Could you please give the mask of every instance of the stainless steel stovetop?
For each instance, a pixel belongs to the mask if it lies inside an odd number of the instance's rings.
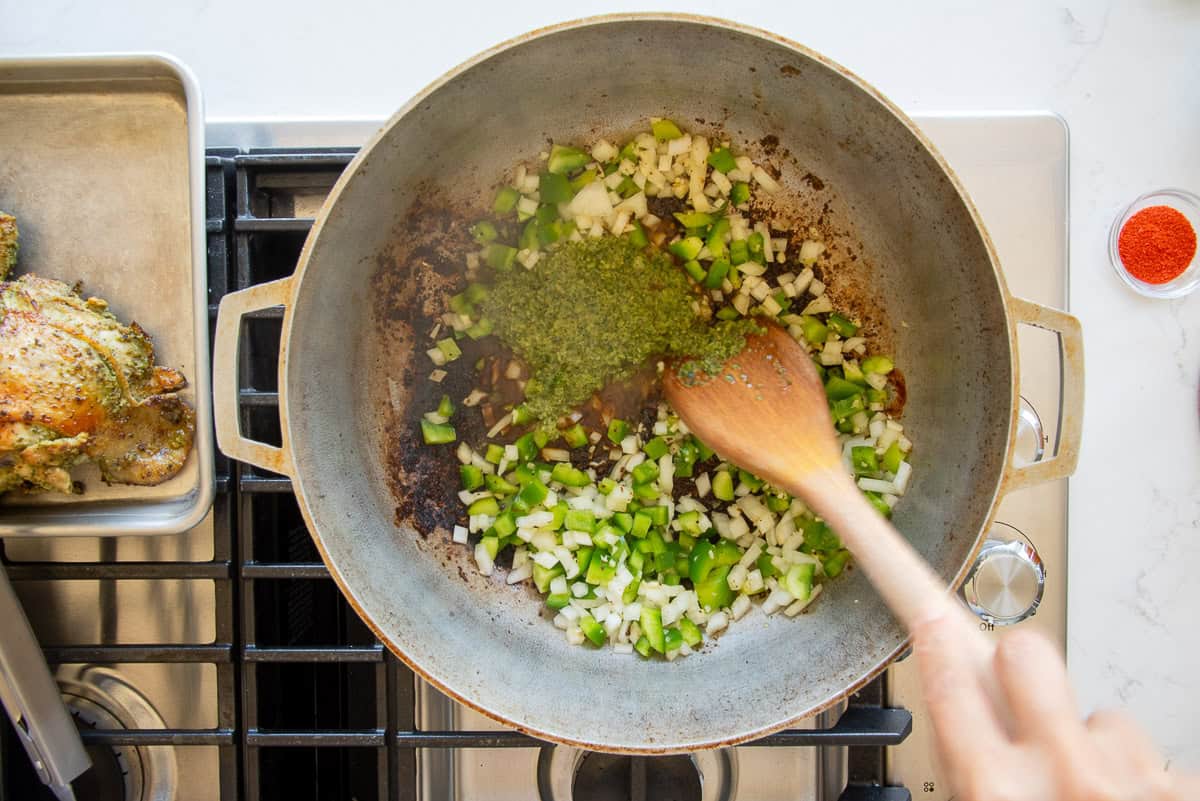
[[[86,727],[166,728],[164,735],[108,738],[100,762],[131,798],[201,801],[260,796],[248,790],[266,769],[255,749],[277,746],[278,753],[313,747],[301,736],[272,734],[272,721],[287,721],[286,698],[253,694],[242,684],[242,708],[233,696],[238,622],[220,614],[228,593],[243,592],[251,606],[240,625],[253,627],[256,587],[274,576],[320,579],[319,564],[285,570],[261,553],[241,554],[248,566],[232,581],[229,554],[210,517],[183,535],[153,538],[8,540],[3,545],[20,596],[52,661],[63,663],[59,675]],[[1046,113],[917,117],[965,183],[998,247],[1010,291],[1040,303],[1064,308],[1067,296],[1068,131],[1060,118]],[[1006,623],[1035,626],[1065,644],[1067,487],[1061,482],[1018,492],[1002,502],[984,560],[966,589],[986,631]],[[384,778],[413,777],[418,797],[428,799],[570,799],[622,797],[585,792],[589,786],[613,788],[613,771],[647,771],[646,765],[611,763],[569,749],[503,748],[444,749],[419,748],[412,763],[381,757],[361,770]],[[686,796],[707,799],[835,799],[847,782],[846,748],[832,745],[818,748],[739,747],[658,764],[636,782],[642,789],[669,786]],[[418,681],[410,692],[385,653],[365,642],[339,651],[376,669],[372,685],[392,714],[424,731],[483,731],[501,728]],[[1020,333],[1023,455],[1032,460],[1044,446],[1052,451],[1057,436],[1060,382],[1057,337],[1034,328]],[[901,662],[887,672],[887,703],[913,712],[912,733],[885,754],[886,780],[925,800],[949,798],[933,761],[929,727],[910,662]],[[369,121],[215,122],[208,125],[209,148],[353,147],[363,142],[380,123]],[[275,649],[259,644],[241,649],[244,662],[309,664],[320,680],[321,647]],[[315,181],[310,192],[302,180],[288,189],[290,219],[314,215],[330,182]],[[222,525],[250,525],[266,506],[222,507],[214,511]],[[271,498],[275,479],[234,469],[230,478]],[[369,729],[344,744],[378,749],[389,732]],[[270,389],[258,388],[247,395],[246,407],[270,410]],[[317,158],[311,164],[314,176],[339,169]],[[136,566],[137,579],[126,579],[114,562]],[[155,569],[159,563],[190,563],[194,570]],[[196,646],[185,652],[165,652],[161,642]],[[815,729],[833,725],[836,712],[810,722]],[[232,748],[256,756],[239,761],[228,759]],[[21,759],[20,749],[6,748],[0,758]],[[353,761],[337,765],[341,772],[358,770]],[[322,786],[318,758],[312,786]]]

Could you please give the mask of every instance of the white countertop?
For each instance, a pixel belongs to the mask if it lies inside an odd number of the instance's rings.
[[[1123,705],[1149,727],[1173,764],[1200,771],[1200,636],[1197,622],[1200,567],[1200,291],[1181,301],[1149,301],[1133,294],[1111,273],[1106,254],[1108,228],[1119,207],[1147,189],[1174,185],[1200,192],[1200,4],[1183,2],[1131,3],[1076,2],[1067,7],[1031,0],[970,11],[958,2],[897,3],[880,0],[847,12],[844,4],[743,3],[736,20],[772,30],[823,52],[866,78],[910,112],[1048,109],[1064,115],[1071,128],[1071,310],[1083,320],[1087,358],[1087,410],[1081,462],[1071,486],[1068,645],[1070,669],[1085,707]],[[191,3],[131,2],[95,3],[49,0],[9,5],[0,28],[0,55],[157,50],[172,53],[195,70],[212,119],[263,117],[379,118],[387,116],[417,90],[463,59],[505,38],[554,21],[635,7],[628,3],[373,3],[352,0],[333,5],[309,0],[280,4],[211,0]],[[658,2],[658,8],[730,16],[729,4]]]

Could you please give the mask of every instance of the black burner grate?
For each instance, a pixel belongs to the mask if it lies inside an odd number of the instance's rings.
[[[517,732],[418,731],[415,724],[415,675],[378,643],[336,589],[305,528],[288,479],[218,456],[215,559],[208,563],[24,564],[9,566],[13,579],[208,578],[216,585],[217,637],[215,644],[47,648],[51,662],[208,662],[218,667],[219,727],[209,730],[90,732],[87,739],[98,743],[220,745],[220,798],[247,801],[395,801],[416,798],[416,748],[540,748],[546,744]],[[213,148],[207,158],[209,295],[210,320],[224,294],[291,274],[319,204],[353,156],[354,150],[240,152]],[[903,741],[912,726],[908,711],[883,708],[882,679],[861,691],[833,729],[783,731],[752,744],[777,747],[849,745],[851,783],[842,801],[900,801],[911,798],[906,789],[883,787],[885,747]],[[276,308],[248,316],[239,359],[241,426],[248,436],[269,443],[279,443],[277,365],[282,313]],[[0,773],[0,799],[29,797],[12,782],[13,769]],[[24,759],[11,736],[0,753],[6,764]]]

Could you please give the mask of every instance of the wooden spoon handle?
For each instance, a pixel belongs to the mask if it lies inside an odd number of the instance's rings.
[[[939,618],[951,620],[961,633],[962,646],[967,652],[976,674],[1002,722],[1006,719],[1005,705],[992,678],[994,650],[992,642],[980,631],[974,618],[953,596],[952,592],[892,524],[871,507],[848,475],[839,466],[816,475],[810,474],[789,491],[802,497],[838,534],[888,605],[911,634],[919,631],[923,625]]]
[[[836,531],[897,617],[911,632],[927,620],[949,614],[964,615],[969,614],[951,598],[947,586],[894,527],[864,499],[850,477],[839,472],[824,472],[820,481],[813,475],[805,478],[802,495],[812,508]]]

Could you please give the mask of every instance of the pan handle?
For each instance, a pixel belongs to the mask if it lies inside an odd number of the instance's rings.
[[[1065,312],[1011,296],[1009,307],[1017,323],[1030,325],[1057,333],[1060,340],[1061,382],[1061,416],[1058,447],[1053,457],[1025,466],[1017,466],[1010,463],[1007,471],[1005,491],[1009,492],[1068,476],[1073,473],[1077,465],[1082,432],[1084,381],[1084,363],[1082,330],[1077,318]]]
[[[258,285],[224,296],[220,302],[215,331],[213,380],[215,426],[218,445],[228,457],[283,475],[291,476],[291,460],[284,436],[284,447],[276,447],[246,438],[240,430],[240,371],[239,352],[243,317],[248,314],[278,306],[284,306],[291,295],[291,279],[287,278]]]

